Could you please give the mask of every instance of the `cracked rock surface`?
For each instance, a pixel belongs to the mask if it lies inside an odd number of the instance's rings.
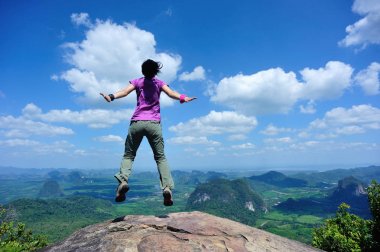
[[[321,251],[302,243],[284,238],[243,224],[204,213],[195,211],[196,212],[188,212],[174,213],[163,216],[153,216],[131,215],[115,219],[115,220],[89,226],[77,231],[65,240],[57,244],[47,247],[42,251],[102,251],[149,252],[153,251],[162,252],[169,252],[178,251],[182,252],[205,251],[233,251],[237,252],[250,251],[262,251],[266,252],[277,251]]]

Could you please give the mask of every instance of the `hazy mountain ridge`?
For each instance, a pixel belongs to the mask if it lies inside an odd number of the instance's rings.
[[[196,185],[215,179],[221,178],[225,178],[229,177],[226,174],[218,172],[213,171],[209,171],[205,172],[196,170],[188,171],[174,170],[172,173],[173,178],[175,182],[176,183],[181,184],[192,185]]]
[[[300,179],[289,177],[280,172],[274,171],[270,171],[266,173],[258,176],[252,176],[248,178],[251,180],[260,181],[266,183],[280,187],[302,187],[307,186],[307,181]]]
[[[315,184],[323,182],[326,183],[336,183],[340,180],[346,177],[352,176],[362,181],[366,184],[369,184],[373,180],[380,181],[380,166],[370,166],[366,167],[361,167],[346,169],[336,169],[320,172],[312,172],[310,173],[306,172],[302,172],[294,174],[293,177],[303,179],[309,182],[309,184],[315,185]]]
[[[57,180],[64,179],[64,177],[73,172],[78,172],[82,175],[86,177],[96,178],[97,177],[103,177],[108,175],[112,177],[115,172],[115,169],[103,169],[99,170],[89,169],[80,169],[58,168],[23,168],[7,166],[0,166],[0,174],[1,178],[14,178],[18,177],[29,176],[30,178],[43,177],[47,179],[50,178]]]
[[[330,195],[324,198],[308,198],[294,199],[290,198],[286,201],[279,204],[276,208],[284,211],[291,212],[308,212],[312,214],[319,214],[329,212],[334,213],[339,205],[344,202],[350,205],[351,207],[350,211],[362,217],[367,218],[371,217],[367,195],[364,187],[364,183],[357,179],[352,176],[350,176],[338,181],[338,186],[332,190],[331,189]]]

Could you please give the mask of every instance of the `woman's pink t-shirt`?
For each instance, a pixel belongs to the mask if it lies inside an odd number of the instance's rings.
[[[165,84],[164,82],[156,78],[150,79],[144,77],[137,79],[130,81],[130,82],[135,88],[137,96],[137,105],[134,113],[131,120],[147,120],[160,121],[160,103],[159,101],[162,88]]]

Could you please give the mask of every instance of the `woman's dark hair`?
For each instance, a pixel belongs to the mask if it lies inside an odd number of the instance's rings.
[[[152,78],[159,73],[160,73],[160,69],[162,68],[162,64],[159,62],[154,61],[150,59],[149,59],[144,62],[143,61],[142,67],[142,71],[143,75],[147,78]]]

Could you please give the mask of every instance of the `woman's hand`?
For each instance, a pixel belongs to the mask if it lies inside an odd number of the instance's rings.
[[[189,102],[194,100],[198,98],[194,97],[185,97],[184,102]]]
[[[110,99],[109,95],[105,95],[102,93],[100,93],[101,97],[102,95],[103,97],[107,102],[111,102],[111,97]]]
[[[120,90],[115,93],[107,95],[105,95],[102,93],[99,94],[108,102],[110,102],[116,99],[122,98],[128,95],[133,91],[135,90],[135,86],[130,83],[128,86],[123,89]]]

